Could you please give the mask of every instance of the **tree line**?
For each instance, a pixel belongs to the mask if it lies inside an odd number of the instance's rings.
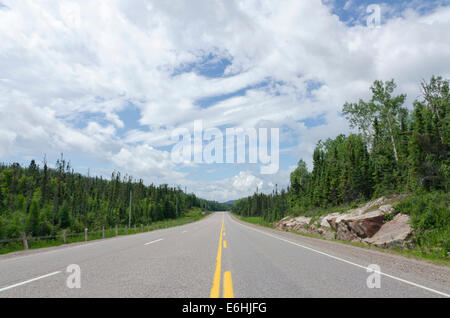
[[[422,96],[415,100],[411,112],[405,106],[406,94],[395,95],[396,85],[394,81],[375,81],[371,87],[372,98],[366,101],[360,100],[356,103],[344,103],[342,112],[352,127],[358,129],[358,133],[347,136],[342,134],[333,139],[319,141],[314,151],[312,171],[308,170],[305,162],[300,160],[297,167],[290,177],[290,187],[279,192],[277,188],[270,194],[255,193],[253,196],[236,201],[233,206],[233,212],[245,216],[260,216],[269,221],[279,220],[287,214],[294,215],[308,214],[319,208],[326,208],[363,201],[386,194],[440,191],[448,194],[448,187],[450,178],[449,151],[450,100],[449,89],[449,80],[433,76],[430,81],[421,83]]]
[[[54,235],[64,228],[73,233],[83,232],[85,227],[94,230],[103,227],[107,228],[122,224],[148,224],[152,222],[181,217],[188,210],[195,207],[210,211],[227,209],[223,204],[198,198],[193,194],[187,194],[179,188],[171,187],[167,185],[144,185],[143,180],[136,181],[130,176],[126,175],[122,176],[119,172],[113,172],[109,181],[100,177],[85,176],[74,172],[70,163],[62,157],[57,160],[55,169],[50,169],[45,161],[41,169],[33,159],[28,167],[22,167],[17,163],[8,165],[0,163],[0,239],[11,238],[18,238],[23,231],[32,236],[41,236]],[[132,204],[131,220],[129,216],[130,199]]]

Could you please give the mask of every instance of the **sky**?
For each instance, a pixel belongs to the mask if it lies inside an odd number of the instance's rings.
[[[407,94],[406,106],[411,108],[414,100],[420,96],[420,82],[436,74],[450,79],[450,0],[428,1],[287,0],[283,1],[250,0],[246,1],[186,0],[161,1],[93,0],[86,1],[0,0],[0,162],[28,164],[33,158],[42,166],[44,156],[52,167],[62,152],[77,172],[109,178],[114,170],[148,183],[178,185],[201,197],[222,202],[250,195],[256,191],[269,192],[289,185],[289,176],[302,158],[311,170],[313,150],[318,141],[350,133],[349,125],[340,112],[344,103],[370,98],[369,88],[374,80],[395,80],[398,85],[397,92]],[[276,174],[266,175],[260,173],[260,164],[175,163],[170,157],[175,141],[170,138],[176,128],[193,129],[195,120],[202,120],[205,127],[280,128],[280,168]],[[380,26],[369,25],[367,18],[374,12],[366,9],[373,4],[378,5],[381,13]]]

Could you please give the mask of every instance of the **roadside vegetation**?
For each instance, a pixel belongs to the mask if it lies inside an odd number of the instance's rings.
[[[293,231],[288,231],[299,235],[312,238],[338,242],[342,244],[350,245],[373,250],[401,255],[408,258],[412,258],[432,263],[436,265],[445,266],[450,266],[450,259],[442,254],[442,250],[434,248],[434,250],[427,250],[422,247],[417,247],[410,249],[403,249],[394,247],[389,249],[386,249],[357,242],[353,242],[324,237],[316,233],[312,233]],[[246,217],[235,214],[232,214],[238,219],[245,222],[273,229],[278,229],[275,224],[275,222],[269,222],[260,217]]]
[[[243,217],[259,217],[270,223],[278,221],[287,216],[309,216],[314,217],[334,212],[342,212],[375,198],[403,194],[406,199],[396,205],[395,213],[402,213],[410,215],[414,234],[414,242],[423,255],[447,258],[450,254],[449,236],[450,222],[449,186],[450,174],[449,148],[450,128],[450,105],[449,80],[433,76],[429,82],[421,82],[422,96],[413,103],[411,112],[405,105],[406,94],[395,95],[396,85],[394,81],[375,81],[371,88],[372,97],[369,101],[360,100],[355,103],[345,103],[342,110],[352,128],[358,129],[359,133],[346,136],[342,134],[333,139],[319,141],[314,152],[312,170],[308,170],[305,162],[301,158],[296,169],[290,176],[290,186],[280,191],[276,186],[271,194],[256,193],[252,196],[234,202],[232,212]]]
[[[70,163],[61,156],[54,169],[48,167],[47,162],[41,169],[33,159],[28,167],[22,167],[18,163],[8,164],[0,164],[0,253],[6,252],[23,248],[22,237],[23,233],[30,238],[30,248],[34,248],[62,244],[61,238],[62,230],[66,230],[67,242],[84,240],[84,232],[87,227],[91,238],[102,237],[102,227],[106,230],[105,236],[115,232],[116,225],[125,232],[125,226],[131,224],[129,231],[134,233],[134,226],[171,222],[175,220],[191,220],[200,218],[202,211],[222,210],[226,208],[223,204],[198,198],[193,194],[187,194],[180,188],[174,188],[167,185],[144,185],[143,180],[135,180],[130,176],[123,176],[117,172],[112,173],[110,181],[99,177],[84,176],[74,172]]]
[[[428,193],[418,193],[405,199],[396,206],[395,213],[401,213],[410,215],[411,219],[411,225],[415,230],[413,240],[422,255],[430,254],[443,258],[447,258],[450,251],[450,194],[447,192],[432,192]]]
[[[211,211],[205,211],[198,207],[192,207],[183,213],[179,218],[156,221],[151,223],[130,228],[121,226],[117,228],[117,234],[115,228],[104,229],[104,239],[125,235],[131,235],[148,232],[160,229],[163,229],[186,224],[198,221],[212,213]],[[29,249],[34,249],[57,246],[63,245],[63,238],[61,233],[56,235],[43,237],[35,237],[29,236],[28,241]],[[24,250],[24,246],[21,239],[12,239],[0,241],[0,255],[12,252]],[[85,233],[72,233],[67,235],[65,244],[85,242]],[[88,241],[103,239],[103,234],[101,230],[88,233]]]
[[[273,223],[271,223],[265,220],[264,218],[255,216],[256,217],[248,217],[237,215],[235,215],[237,218],[245,222],[251,223],[257,225],[268,227],[273,227]]]

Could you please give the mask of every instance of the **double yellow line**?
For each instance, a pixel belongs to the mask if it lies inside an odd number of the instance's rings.
[[[220,234],[218,251],[217,255],[216,268],[214,276],[213,285],[211,291],[210,298],[220,298],[221,273],[221,266],[222,250],[222,246],[226,247],[226,243],[223,239],[224,234],[223,230],[224,226],[224,214],[223,216]],[[232,286],[232,282],[231,271],[224,272],[223,298],[234,298],[233,290]]]

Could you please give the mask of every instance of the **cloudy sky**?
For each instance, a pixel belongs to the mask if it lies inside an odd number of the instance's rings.
[[[216,0],[131,1],[127,0],[81,1],[0,0],[0,162],[28,164],[32,157],[42,163],[45,154],[50,164],[54,164],[60,153],[70,160],[76,171],[109,177],[114,170],[144,179],[146,183],[180,185],[202,197],[222,201],[234,199],[253,193],[256,189],[271,191],[276,183],[279,187],[288,186],[289,175],[301,157],[311,166],[312,151],[318,140],[349,132],[348,124],[339,112],[345,102],[369,97],[368,88],[375,79],[387,80],[393,78],[397,81],[399,92],[408,94],[408,108],[420,92],[419,82],[435,74],[450,78],[450,0],[430,1],[285,0],[281,1],[256,0],[240,1]],[[259,164],[175,164],[169,155],[174,144],[170,137],[173,130],[180,127],[192,129],[194,120],[202,120],[205,127],[280,127],[280,171],[273,175],[261,175]],[[367,6],[375,3],[381,7],[381,26],[367,25]]]

